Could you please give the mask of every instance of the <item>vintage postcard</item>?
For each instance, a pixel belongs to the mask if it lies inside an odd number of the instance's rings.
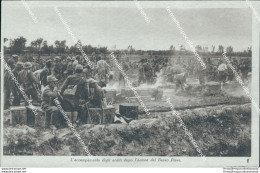
[[[241,166],[250,167],[259,165],[259,77],[260,3],[255,1],[89,1],[21,1],[3,1],[1,12],[1,144],[1,166],[6,167],[220,167]]]

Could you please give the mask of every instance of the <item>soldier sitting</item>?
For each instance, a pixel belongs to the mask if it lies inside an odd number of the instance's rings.
[[[65,119],[62,116],[54,101],[54,99],[58,97],[58,91],[56,86],[57,84],[57,79],[52,75],[51,75],[47,77],[47,85],[44,89],[42,95],[42,102],[41,107],[43,111],[47,113],[47,124],[49,125],[53,125],[57,127],[63,127],[65,123]]]

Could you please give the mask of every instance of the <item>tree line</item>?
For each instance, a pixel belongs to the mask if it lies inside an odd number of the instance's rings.
[[[75,55],[81,54],[80,50],[78,47],[79,45],[82,46],[83,51],[87,54],[90,54],[94,52],[98,54],[102,53],[106,54],[108,52],[107,47],[94,47],[90,45],[82,45],[80,41],[80,39],[75,45],[71,46],[70,47],[66,45],[66,40],[57,40],[54,42],[54,46],[53,44],[49,45],[47,41],[42,38],[39,38],[31,42],[29,46],[26,46],[27,40],[27,39],[21,36],[21,37],[16,38],[14,39],[10,39],[4,38],[4,43],[8,41],[9,39],[9,46],[4,45],[4,50],[6,54],[26,54],[26,53],[42,55],[61,54],[77,54]]]
[[[82,45],[80,40],[74,45],[70,47],[66,45],[66,40],[57,40],[52,44],[49,45],[47,41],[42,38],[38,38],[31,42],[29,46],[26,47],[27,39],[21,36],[20,37],[13,39],[4,38],[4,43],[9,42],[9,46],[4,45],[4,50],[6,54],[25,54],[25,53],[42,55],[42,54],[46,55],[57,54],[73,54],[77,55],[81,54],[81,53],[78,47],[80,45],[86,54],[92,54],[94,51],[97,55],[101,53],[105,54],[109,53],[107,47],[102,47],[100,46],[96,47],[89,45]],[[183,55],[191,55],[194,53],[186,49],[184,45],[180,45],[179,50],[177,50],[172,44],[168,50],[136,50],[131,44],[124,50],[116,50],[116,44],[113,51],[116,52],[124,52],[125,54],[144,55],[163,55],[168,56],[176,54]],[[208,47],[203,47],[200,45],[195,45],[195,49],[197,53],[206,55],[210,54],[217,55],[222,55],[225,50],[227,56],[241,56],[252,57],[252,49],[253,48],[249,47],[245,50],[238,52],[234,52],[233,46],[227,46],[226,48],[222,45],[220,45],[216,48],[213,44],[210,51]]]

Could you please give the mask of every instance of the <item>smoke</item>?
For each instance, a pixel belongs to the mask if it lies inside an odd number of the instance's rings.
[[[160,70],[160,72],[157,72],[156,75],[157,76],[156,81],[154,84],[149,84],[145,83],[140,85],[140,86],[137,87],[137,89],[151,89],[160,87],[165,85],[166,83],[165,76],[163,74],[163,70]]]
[[[243,90],[243,88],[238,82],[234,81],[235,82],[232,82],[228,84],[223,86],[223,90],[229,95],[236,97],[240,97],[245,96],[243,97],[248,97],[247,93]],[[246,80],[244,83],[245,87],[248,88],[250,94],[251,96],[251,77],[249,77],[247,82]]]
[[[103,88],[105,89],[120,89],[121,88],[118,82],[112,82],[108,83],[106,87]]]

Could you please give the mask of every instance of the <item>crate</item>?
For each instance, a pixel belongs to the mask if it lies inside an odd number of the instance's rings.
[[[26,107],[27,111],[27,125],[32,127],[36,126],[34,127],[38,127],[45,128],[46,126],[46,116],[45,112],[40,108],[42,107],[36,106],[31,105]],[[35,110],[36,112],[36,114],[32,111]]]
[[[105,124],[110,124],[114,122],[114,118],[116,113],[115,114],[116,110],[113,106],[109,106],[111,107],[104,108],[103,111],[103,119],[102,123]]]
[[[37,114],[35,117],[35,125],[36,127],[45,128],[47,124],[46,123],[46,114],[42,109],[38,109]]]
[[[119,105],[119,113],[124,116],[128,118],[137,119],[138,119],[138,107],[137,105],[133,105],[129,104],[131,105],[127,104],[123,104],[125,105]]]
[[[10,111],[11,113],[11,120],[10,124],[14,125],[21,124],[19,125],[23,125],[27,124],[27,114],[26,107],[22,106],[14,106],[16,107],[11,107]]]
[[[10,125],[12,120],[11,121],[12,117],[11,119],[11,114],[10,110],[6,109],[8,110],[4,110],[4,118],[3,119],[5,124],[6,124]]]
[[[114,122],[115,113],[116,111],[114,107],[110,106],[111,107],[103,108],[104,109],[98,108],[89,108],[89,112],[91,119],[91,123],[89,120],[88,122],[92,124],[110,124]]]
[[[89,108],[89,114],[91,121],[88,122],[91,124],[102,124],[102,120],[103,118],[102,113],[102,109],[100,108]]]

